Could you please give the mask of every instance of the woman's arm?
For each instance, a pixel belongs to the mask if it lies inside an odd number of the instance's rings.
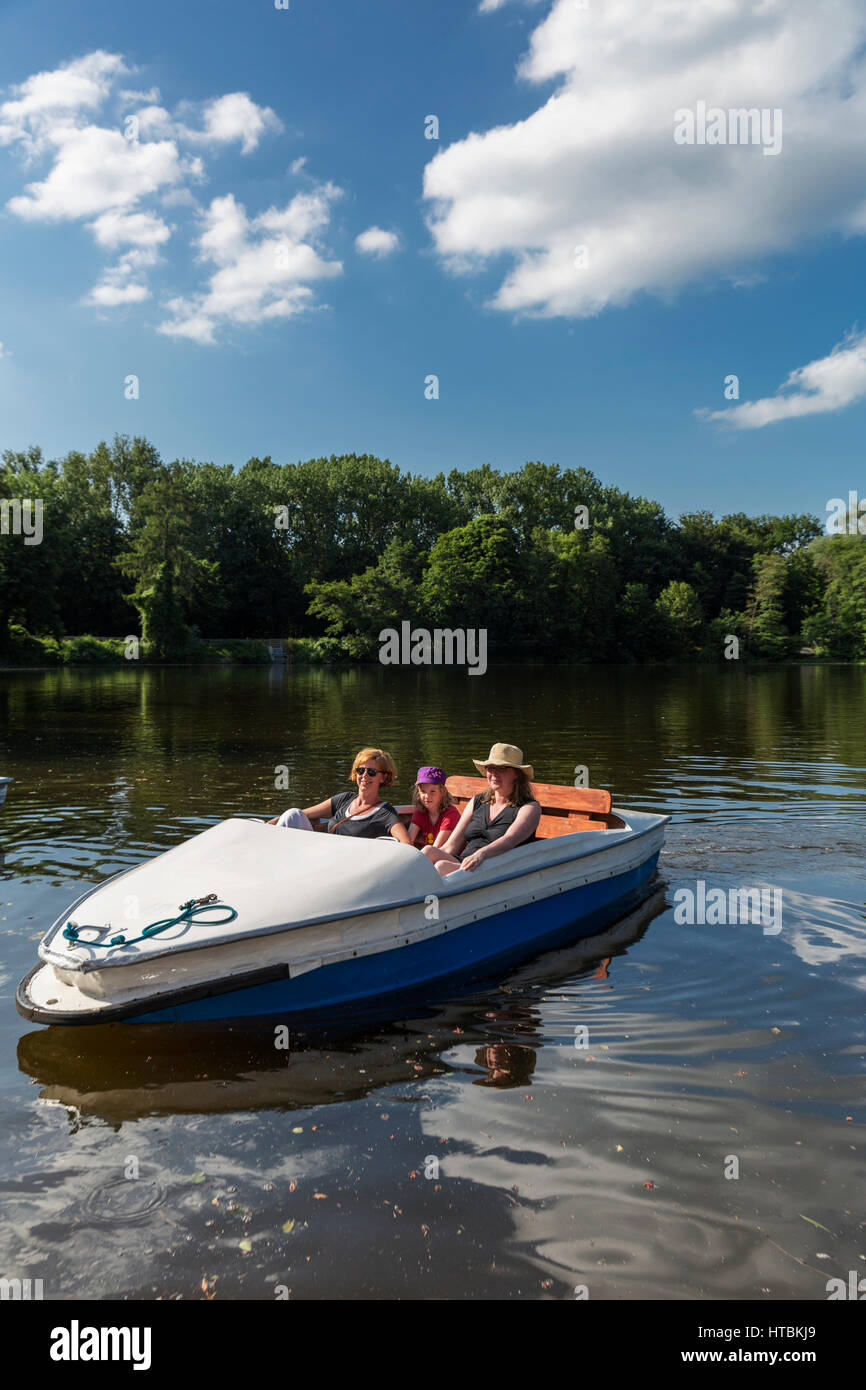
[[[514,822],[501,837],[489,843],[463,861],[462,867],[471,871],[487,859],[494,857],[524,842],[534,833],[541,815],[541,806],[537,803],[527,803],[520,807]]]
[[[414,845],[420,830],[420,828],[416,822],[411,821],[407,829],[408,841],[410,845]]]
[[[400,842],[410,846],[411,842],[407,834],[406,829],[399,820],[391,826],[390,831],[391,836]]]
[[[312,822],[324,816],[330,817],[332,814],[332,798],[329,799],[315,806],[304,809],[303,813]],[[271,825],[277,825],[280,818],[277,816],[267,821],[266,824]]]

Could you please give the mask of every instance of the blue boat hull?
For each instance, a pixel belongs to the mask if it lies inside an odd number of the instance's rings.
[[[415,944],[314,969],[294,978],[282,977],[259,984],[208,995],[124,1019],[129,1024],[212,1020],[270,1015],[286,1019],[338,1015],[358,1005],[412,993],[453,981],[486,975],[492,970],[515,964],[539,951],[594,933],[610,922],[610,910],[621,903],[623,912],[652,878],[658,861],[658,851],[633,870],[607,879],[596,881]]]

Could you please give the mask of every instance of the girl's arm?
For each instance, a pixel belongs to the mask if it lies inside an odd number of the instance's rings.
[[[457,820],[452,827],[446,826],[441,829],[434,839],[434,847],[442,849],[459,823],[459,815]],[[449,806],[443,814],[445,816],[451,808]]]
[[[419,833],[419,826],[413,820],[409,825],[407,831],[408,841],[410,845],[414,845]]]

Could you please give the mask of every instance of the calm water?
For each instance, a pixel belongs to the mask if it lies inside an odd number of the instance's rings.
[[[16,777],[0,815],[5,860],[0,937],[0,1275],[43,1278],[45,1298],[203,1298],[202,1283],[217,1297],[304,1297],[569,1298],[584,1283],[591,1298],[825,1298],[828,1277],[866,1272],[863,1127],[866,964],[866,670],[839,666],[750,671],[496,668],[480,679],[442,670],[29,672],[0,674],[1,772]],[[395,800],[406,800],[419,762],[462,773],[498,739],[520,743],[541,780],[570,783],[579,764],[623,806],[674,813],[655,894],[641,910],[600,937],[539,957],[472,994],[342,1033],[293,1035],[290,1053],[274,1052],[272,1026],[37,1028],[18,1017],[12,997],[45,928],[83,889],[237,811],[269,815],[342,789],[353,753],[366,742],[389,748],[401,769]],[[779,887],[784,927],[775,937],[755,925],[677,925],[673,894],[702,880],[710,887]],[[273,792],[275,767],[288,767],[291,792]],[[589,1028],[588,1047],[574,1046],[578,1028]]]

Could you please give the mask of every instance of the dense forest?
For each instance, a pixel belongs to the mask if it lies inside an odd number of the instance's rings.
[[[0,498],[41,500],[42,542],[28,544],[6,502],[0,544],[0,649],[5,660],[99,658],[99,639],[140,636],[142,657],[172,660],[201,657],[208,639],[282,638],[310,660],[377,659],[380,631],[407,620],[421,627],[487,628],[491,659],[586,661],[721,660],[735,635],[741,656],[776,661],[809,652],[842,660],[866,659],[866,535],[825,536],[817,516],[687,513],[673,523],[658,503],[601,483],[590,471],[532,462],[510,474],[485,467],[420,478],[369,455],[346,455],[283,465],[253,457],[240,468],[183,460],[165,464],[147,439],[118,437],[90,452],[45,461],[39,449],[2,454]]]

